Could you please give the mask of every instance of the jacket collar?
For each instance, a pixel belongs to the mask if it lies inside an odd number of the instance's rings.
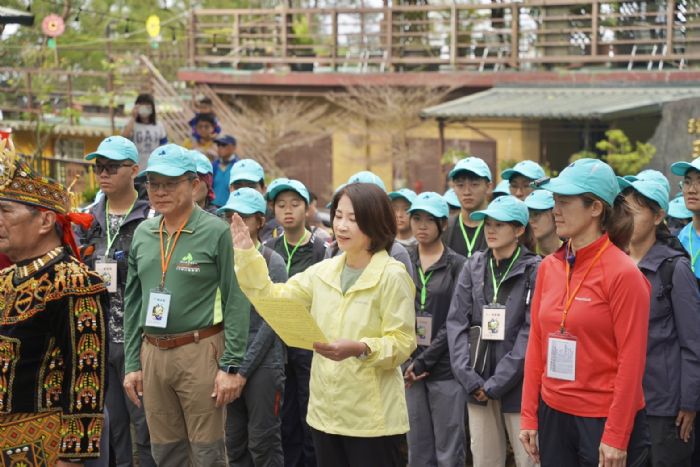
[[[685,254],[658,241],[649,249],[647,253],[638,264],[638,268],[653,271],[657,271],[658,269],[665,260],[671,258],[678,256],[685,256]]]
[[[194,234],[202,215],[211,215],[203,210],[197,205],[195,205],[191,214],[181,233]],[[155,227],[151,229],[151,233],[158,234],[160,230],[160,226],[162,219],[162,215],[157,218],[157,223]],[[168,232],[167,231],[164,227],[164,232]]]
[[[390,257],[386,251],[382,250],[373,255],[370,262],[357,280],[355,284],[347,290],[346,294],[357,291],[374,288],[379,283],[382,274],[390,260]],[[340,281],[340,276],[345,266],[347,256],[343,253],[329,261],[330,265],[319,276],[322,281],[341,292]]]
[[[423,271],[425,273],[436,270],[449,267],[452,262],[452,255],[450,254],[450,250],[446,245],[442,254],[440,258],[432,265],[428,269]],[[416,271],[420,265],[420,256],[418,251],[418,247],[410,250],[411,261]]]
[[[538,259],[537,255],[533,253],[525,247],[521,245],[521,252],[520,256],[507,275],[503,280],[506,281],[516,276],[523,274],[528,266],[531,264],[537,263]],[[474,273],[483,278],[487,267],[490,254],[486,251],[478,251],[471,257],[475,264],[471,269]]]
[[[123,226],[133,221],[147,219],[150,208],[150,204],[147,200],[137,199],[133,207],[124,220],[121,225]],[[106,229],[106,205],[107,199],[104,195],[91,209],[93,217],[103,231]]]
[[[594,258],[607,240],[610,240],[606,232],[603,235],[588,245],[578,250],[575,256],[575,264],[583,264]],[[564,242],[562,246],[554,255],[557,259],[563,262],[567,260],[566,256],[568,251],[567,248],[568,242]],[[611,241],[611,244],[608,248],[614,247]]]

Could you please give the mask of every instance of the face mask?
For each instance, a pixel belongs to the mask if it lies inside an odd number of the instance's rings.
[[[146,105],[140,105],[138,111],[139,116],[146,118],[146,117],[150,117],[152,114],[152,110],[150,106]]]

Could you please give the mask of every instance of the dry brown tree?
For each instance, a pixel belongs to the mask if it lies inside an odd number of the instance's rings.
[[[335,116],[346,131],[364,136],[364,153],[358,155],[358,162],[363,162],[367,170],[377,163],[392,162],[394,180],[404,185],[409,182],[410,166],[418,156],[409,144],[409,132],[422,123],[419,114],[422,109],[442,102],[451,89],[425,86],[413,87],[401,87],[385,85],[374,86],[360,85],[346,87],[344,92],[330,93],[325,97],[341,111]],[[375,143],[388,146],[388,152],[378,157],[372,157],[369,147]]]

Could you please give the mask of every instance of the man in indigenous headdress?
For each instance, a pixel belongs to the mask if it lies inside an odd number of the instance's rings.
[[[37,175],[2,141],[0,145],[0,253],[6,254],[14,264],[0,272],[0,465],[42,465],[63,467],[77,465],[100,456],[100,440],[104,422],[103,409],[105,384],[107,291],[99,275],[90,271],[80,262],[71,227],[74,222],[88,228],[91,216],[68,213],[68,193],[62,185]]]

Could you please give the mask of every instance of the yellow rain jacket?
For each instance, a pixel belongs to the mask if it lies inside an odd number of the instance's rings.
[[[383,251],[374,254],[370,262],[356,282],[344,295],[340,287],[340,276],[345,264],[344,254],[317,264],[289,279],[287,283],[272,283],[268,277],[265,260],[255,248],[244,250],[235,249],[235,268],[240,287],[254,305],[259,297],[294,298],[304,303],[330,343],[341,338],[362,341],[372,350],[367,359],[349,358],[338,363],[314,353],[311,370],[310,393],[307,421],[310,426],[324,433],[358,437],[375,437],[407,433],[409,428],[403,378],[399,366],[407,360],[416,347],[414,298],[415,287],[404,266]]]

